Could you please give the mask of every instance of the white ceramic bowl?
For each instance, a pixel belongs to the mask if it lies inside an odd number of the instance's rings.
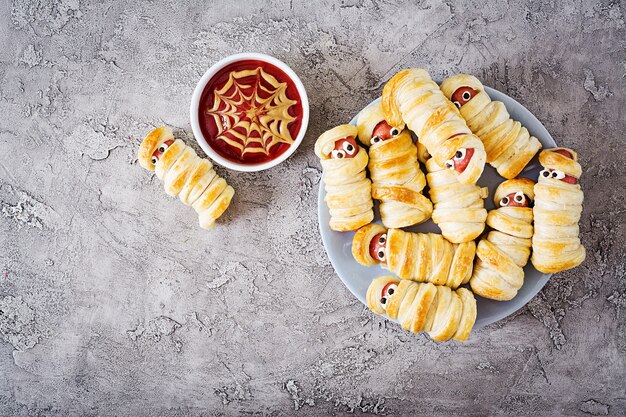
[[[309,105],[307,93],[300,79],[292,69],[280,60],[268,55],[257,53],[240,53],[226,57],[215,64],[206,71],[198,83],[193,93],[190,106],[190,116],[191,126],[195,137],[198,143],[207,155],[217,163],[227,168],[238,171],[253,172],[268,169],[277,165],[286,159],[294,153],[302,141],[307,130],[309,117]],[[253,60],[262,61],[271,64],[283,71],[294,83],[299,93],[302,104],[302,123],[297,136],[292,145],[282,154],[273,160],[261,163],[253,164],[245,164],[232,161],[218,154],[208,143],[200,129],[198,111],[201,96],[207,84],[218,71],[230,64],[246,60]]]

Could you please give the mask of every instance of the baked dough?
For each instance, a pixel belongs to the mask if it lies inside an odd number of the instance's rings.
[[[460,113],[466,121],[468,126],[482,141],[487,155],[486,161],[494,167],[500,175],[508,179],[515,178],[527,165],[542,146],[538,139],[530,135],[527,129],[511,118],[503,102],[492,100],[486,92],[483,85],[476,77],[466,74],[460,74],[447,78],[441,85],[441,89],[446,97],[451,100],[454,93],[461,88],[466,87],[472,88],[473,92],[468,92],[469,101],[463,100],[456,105],[460,107]]]
[[[533,211],[535,224],[532,245],[533,252],[531,260],[536,269],[545,273],[555,273],[572,268],[583,262],[586,256],[586,252],[579,239],[579,228],[578,223],[581,215],[584,196],[578,181],[582,172],[577,153],[570,149],[564,148],[555,148],[542,151],[539,157],[540,164],[544,167],[534,188],[535,200]],[[571,158],[560,153],[568,153]],[[577,183],[567,183],[567,179]]]
[[[458,181],[464,184],[475,184],[483,170],[486,156],[483,144],[470,130],[454,104],[444,96],[437,84],[433,82],[428,73],[422,69],[404,69],[391,78],[383,88],[382,103],[385,118],[389,124],[398,128],[403,128],[405,124],[418,136],[418,141],[424,145],[429,153],[440,166],[449,166],[452,171],[456,168],[450,165],[458,155],[465,155],[471,148],[473,152],[466,167],[458,175]]]
[[[457,244],[451,243],[438,234],[430,233],[416,233],[406,232],[400,229],[388,229],[378,224],[373,223],[363,227],[357,231],[353,239],[352,253],[356,261],[367,266],[380,264],[401,278],[421,282],[428,282],[439,285],[445,285],[454,289],[468,282],[471,276],[476,246],[473,241]],[[385,262],[371,256],[370,249],[370,243],[375,236],[386,233]]]
[[[483,232],[487,215],[483,199],[488,197],[488,189],[474,184],[463,184],[458,181],[458,177],[455,172],[438,165],[433,157],[426,162],[428,184],[430,188],[429,194],[434,206],[432,219],[440,228],[444,237],[454,243],[468,242],[475,239]]]
[[[516,296],[524,281],[524,273],[523,268],[527,263],[530,255],[531,241],[533,234],[533,209],[529,206],[534,198],[534,189],[535,182],[526,178],[506,180],[498,186],[495,192],[494,202],[497,208],[490,211],[485,222],[493,229],[478,243],[476,253],[476,262],[470,284],[474,293],[486,298],[503,301],[510,300]],[[527,206],[513,206],[522,204]]]
[[[169,127],[164,126],[155,129],[148,134],[141,144],[138,151],[138,160],[141,166],[156,173],[157,177],[164,182],[165,191],[172,196],[178,195],[180,199],[184,204],[192,206],[198,214],[200,227],[211,230],[215,222],[225,211],[228,207],[234,194],[234,189],[226,183],[224,179],[217,175],[210,161],[200,157],[180,139],[174,139],[173,133]]]
[[[337,231],[351,231],[371,222],[374,217],[371,193],[371,181],[367,178],[365,169],[368,162],[368,155],[364,148],[360,146],[356,155],[352,158],[335,159],[330,157],[336,142],[345,138],[357,138],[357,127],[350,125],[340,125],[323,133],[315,143],[315,153],[319,157],[323,170],[322,178],[325,184],[326,195],[325,200],[328,206],[331,217],[330,222],[330,229]]]
[[[459,341],[464,341],[468,339],[476,319],[477,314],[476,301],[471,291],[464,288],[453,290],[446,286],[440,286],[429,283],[417,283],[406,280],[400,280],[391,276],[382,276],[373,280],[367,291],[367,305],[375,313],[381,315],[386,314],[389,318],[398,320],[403,329],[416,333],[424,331],[435,341],[445,341],[451,339]]]
[[[357,121],[358,137],[363,144],[369,146],[369,161],[368,166],[372,182],[372,197],[381,201],[379,208],[383,224],[387,227],[394,228],[404,227],[422,223],[430,218],[432,211],[432,202],[421,193],[426,184],[426,180],[417,160],[417,149],[408,130],[403,130],[397,135],[385,140],[381,140],[376,143],[371,143],[372,133],[378,124],[385,121],[381,104],[377,103],[365,109],[360,113]]]

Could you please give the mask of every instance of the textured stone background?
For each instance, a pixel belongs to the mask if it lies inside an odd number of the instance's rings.
[[[463,5],[435,0],[396,5],[387,0],[231,2],[106,2],[5,0],[0,6],[0,415],[161,415],[310,415],[360,413],[437,416],[462,415],[623,415],[626,411],[626,297],[624,135],[626,128],[626,35],[624,2],[494,2],[470,1]],[[555,276],[540,295],[514,317],[476,332],[467,344],[434,344],[422,335],[410,335],[374,316],[345,289],[327,260],[317,228],[316,201],[321,169],[312,151],[314,139],[325,129],[346,121],[381,91],[382,83],[400,68],[420,65],[439,78],[458,71],[469,72],[524,103],[546,126],[558,142],[581,152],[586,198],[581,227],[589,258],[581,267]],[[309,92],[312,115],[307,137],[298,152],[278,168],[252,175],[219,170],[238,191],[233,206],[211,234],[198,228],[195,213],[164,193],[160,180],[138,166],[135,156],[140,139],[153,127],[168,123],[182,139],[193,141],[188,119],[188,101],[199,76],[220,57],[239,51],[262,51],[283,59],[299,73]]]

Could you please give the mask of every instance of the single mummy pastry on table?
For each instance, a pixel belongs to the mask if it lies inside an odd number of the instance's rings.
[[[200,157],[180,139],[175,139],[170,128],[165,126],[157,128],[150,132],[142,142],[138,151],[138,160],[141,166],[156,173],[157,177],[164,182],[165,191],[172,196],[178,195],[180,199],[184,204],[192,206],[198,214],[200,226],[206,229],[211,229],[218,218],[223,214],[228,207],[234,194],[234,189],[226,183],[224,179],[217,175],[210,161]]]
[[[476,262],[470,284],[474,293],[486,298],[503,301],[513,299],[524,283],[524,273],[523,268],[527,263],[530,256],[531,240],[533,233],[533,211],[531,207],[534,196],[534,188],[535,182],[526,178],[506,180],[498,186],[495,192],[494,201],[496,208],[490,211],[485,222],[493,229],[478,243],[476,253]]]
[[[586,252],[580,241],[578,224],[581,215],[584,196],[578,181],[582,172],[577,153],[570,149],[564,148],[555,148],[542,151],[539,156],[539,161],[543,168],[539,175],[538,181],[534,188],[535,200],[533,211],[534,217],[534,234],[532,240],[532,255],[531,260],[536,269],[545,273],[555,273],[572,268],[583,262],[586,256]]]
[[[329,208],[330,216],[330,229],[337,231],[348,231],[355,230],[372,221],[374,216],[371,192],[371,181],[367,178],[365,169],[368,163],[368,156],[366,150],[357,144],[356,137],[358,132],[356,127],[351,125],[340,125],[323,133],[315,143],[315,153],[319,157],[323,170],[322,178],[325,184],[326,195],[325,200]]]
[[[488,197],[488,189],[474,184],[463,184],[458,181],[458,176],[450,170],[438,165],[433,157],[426,162],[427,173],[427,181],[430,188],[429,194],[434,206],[432,219],[440,228],[444,237],[454,243],[468,242],[475,239],[483,232],[487,215],[483,199]]]
[[[430,233],[416,233],[406,232],[400,229],[387,229],[381,225],[373,223],[360,228],[353,237],[352,250],[353,257],[361,264],[367,266],[380,265],[394,273],[403,279],[449,286],[454,289],[468,282],[471,276],[476,246],[473,241],[457,244],[451,243],[438,234]]]
[[[384,119],[381,103],[377,103],[365,109],[360,113],[357,121],[358,133],[358,138],[365,146],[369,146],[369,161],[368,166],[372,182],[372,198],[382,201],[379,206],[383,225],[396,228],[409,226],[421,223],[429,219],[432,213],[432,202],[421,193],[426,184],[426,180],[417,160],[417,149],[408,130],[403,130],[390,126]]]
[[[486,161],[494,167],[500,175],[508,179],[515,178],[527,165],[542,146],[538,139],[530,135],[527,129],[511,118],[503,102],[492,100],[486,92],[483,85],[476,77],[464,73],[447,78],[441,85],[441,89],[446,97],[458,107],[468,126],[483,142],[487,157]]]
[[[440,286],[429,283],[418,283],[407,280],[400,280],[391,276],[382,276],[373,280],[368,288],[366,297],[368,308],[378,315],[386,314],[389,318],[398,320],[403,329],[416,333],[424,331],[435,341],[445,341],[451,339],[459,341],[464,341],[468,339],[477,317],[476,301],[471,291],[464,288],[454,290],[446,286]]]
[[[392,126],[402,128],[406,124],[418,137],[418,141],[424,145],[428,152],[439,165],[448,168],[457,174],[459,182],[465,184],[475,184],[483,171],[486,156],[483,144],[479,138],[471,132],[455,105],[447,99],[428,73],[422,69],[406,69],[399,72],[387,82],[383,89],[382,102],[385,119]]]

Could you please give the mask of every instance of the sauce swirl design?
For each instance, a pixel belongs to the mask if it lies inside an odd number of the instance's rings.
[[[283,71],[268,63],[260,61],[246,60],[228,65],[214,76],[207,85],[200,100],[199,112],[200,128],[209,145],[220,155],[234,162],[253,164],[266,162],[275,159],[286,151],[293,143],[301,128],[303,111],[300,97],[294,83]]]

